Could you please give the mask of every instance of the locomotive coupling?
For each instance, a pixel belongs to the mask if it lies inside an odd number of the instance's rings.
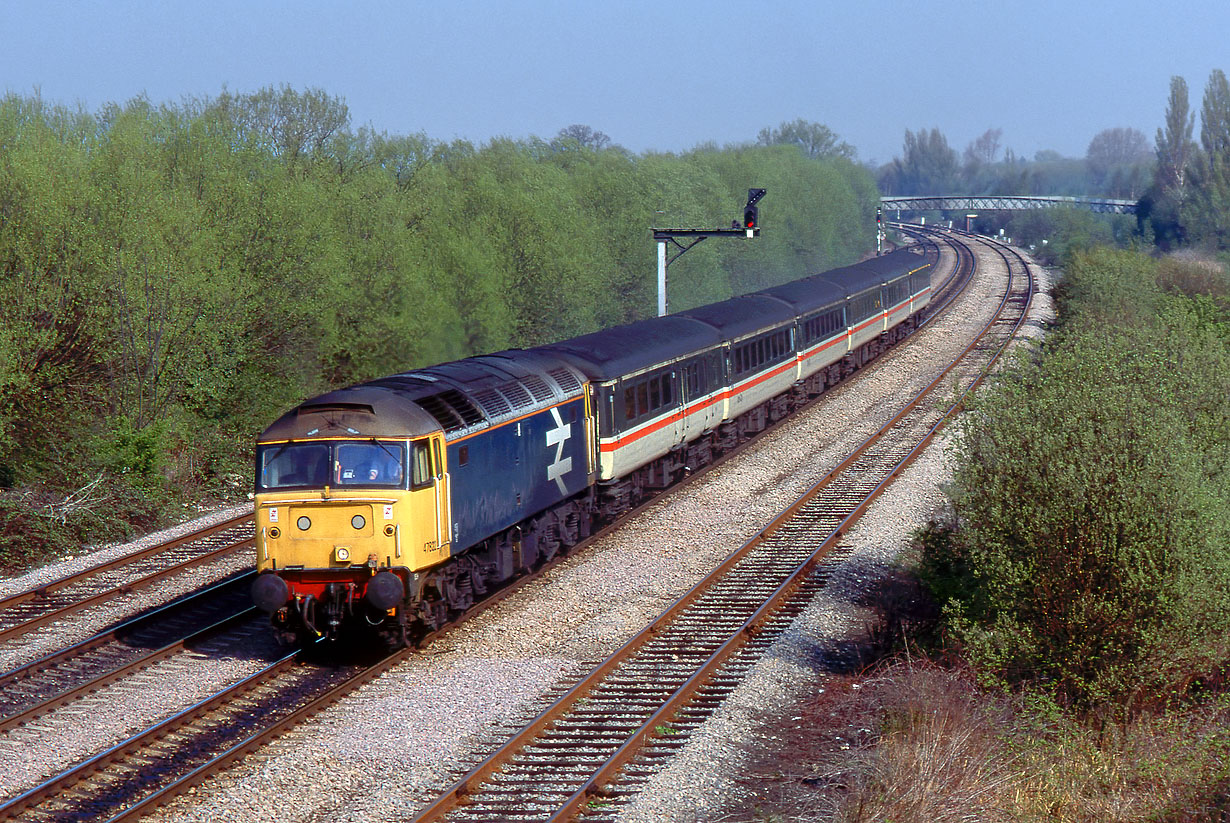
[[[272,614],[286,604],[290,597],[289,589],[287,583],[275,573],[263,573],[258,575],[251,588],[251,595],[254,605],[266,612]]]

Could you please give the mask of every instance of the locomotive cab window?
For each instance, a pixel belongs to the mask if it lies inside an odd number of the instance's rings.
[[[258,451],[257,489],[274,490],[298,488],[321,488],[325,486],[372,486],[402,488],[404,484],[405,443],[369,440],[352,442],[310,442],[263,446]]]
[[[258,456],[258,470],[257,487],[263,489],[281,489],[285,488],[322,487],[329,482],[330,446],[324,443],[289,443],[275,446],[266,446],[260,449]]]
[[[402,485],[405,450],[403,444],[389,444],[377,442],[341,443],[335,446],[335,483],[340,486],[391,486],[398,487]]]
[[[430,449],[427,441],[423,440],[412,443],[411,467],[411,488],[420,489],[431,485],[434,479],[432,470]]]

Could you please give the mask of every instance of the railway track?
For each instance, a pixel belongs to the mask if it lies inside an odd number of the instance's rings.
[[[244,514],[204,529],[63,577],[41,586],[0,599],[0,642],[16,640],[42,627],[123,595],[149,587],[158,582],[247,548],[253,544],[253,522],[251,514]]]
[[[994,319],[949,367],[852,455],[650,625],[572,687],[541,714],[465,774],[413,819],[421,823],[439,820],[468,821],[612,819],[622,805],[716,708],[768,645],[776,638],[824,580],[815,573],[833,554],[844,531],[925,446],[960,406],[939,407],[954,378],[964,395],[980,381],[1022,324],[1034,291],[1027,265],[998,249],[1009,267],[1009,283]]]
[[[389,657],[368,668],[321,666],[300,655],[289,655],[242,681],[0,806],[0,819],[132,819],[206,778],[400,662],[410,651]],[[790,622],[795,606],[787,604],[739,630],[750,641],[726,652],[729,683],[738,683],[738,661],[754,662],[762,646]],[[712,624],[717,615],[735,612],[734,604],[747,601],[748,579],[783,575],[785,559],[770,560],[765,568],[744,567],[732,580],[734,588],[708,605],[693,625]],[[675,677],[696,662],[697,654],[689,650],[699,642],[694,636],[675,649],[659,651],[655,678],[675,670]],[[667,751],[687,738],[662,731],[653,751]],[[245,516],[227,525],[247,528],[247,539],[230,547],[234,550],[251,544],[251,518]],[[722,692],[710,683],[697,701],[719,703]],[[798,582],[806,592],[814,589],[820,582],[813,577]],[[499,592],[496,599],[508,596],[520,586]],[[717,643],[722,635],[713,633],[708,643]],[[963,267],[967,282],[972,259]],[[714,655],[730,645],[723,640]]]
[[[246,623],[264,622],[250,603],[249,589],[253,572],[238,574],[208,588],[141,615],[114,628],[0,675],[0,732],[21,726],[182,651],[210,637]]]

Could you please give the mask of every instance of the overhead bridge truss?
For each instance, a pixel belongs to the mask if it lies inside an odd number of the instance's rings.
[[[1103,198],[1064,196],[1030,196],[989,195],[985,196],[897,196],[880,198],[883,210],[911,211],[956,210],[979,210],[983,211],[1018,210],[1064,207],[1085,210],[1096,213],[1119,214],[1135,214],[1137,201]]]

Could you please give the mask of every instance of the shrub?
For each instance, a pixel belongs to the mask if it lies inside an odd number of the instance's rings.
[[[1219,681],[1230,658],[1230,556],[1230,359],[1213,320],[1184,298],[1158,298],[1158,313],[1130,325],[1074,323],[1010,369],[975,401],[963,423],[952,497],[955,524],[931,529],[923,538],[923,572],[935,595],[945,599],[947,628],[986,677],[1006,683],[1032,682],[1053,689],[1062,699],[1082,708],[1138,707],[1203,682]],[[1149,284],[1132,281],[1153,271],[1126,260],[1114,268],[1121,281],[1096,268],[1099,257],[1076,266],[1072,300],[1114,303],[1129,293],[1154,295]],[[1081,305],[1072,317],[1107,316]]]

